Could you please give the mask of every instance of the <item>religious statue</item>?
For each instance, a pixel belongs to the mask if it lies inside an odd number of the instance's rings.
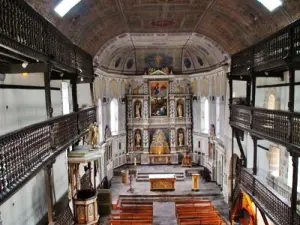
[[[184,134],[182,130],[180,129],[178,132],[178,146],[183,146],[184,144]]]
[[[98,127],[96,121],[93,125],[93,123],[90,124],[89,129],[88,139],[89,145],[91,145],[92,148],[94,148],[98,141],[98,134],[99,132]]]
[[[141,136],[141,131],[140,130],[136,130],[135,135],[135,147],[136,147],[140,148],[141,146],[142,137]]]
[[[128,87],[128,94],[132,94],[132,89],[130,84]]]
[[[178,103],[177,108],[177,113],[178,117],[182,117],[183,115],[183,107],[182,103]]]
[[[140,118],[141,116],[141,103],[140,102],[136,102],[135,107],[135,116],[136,118]]]

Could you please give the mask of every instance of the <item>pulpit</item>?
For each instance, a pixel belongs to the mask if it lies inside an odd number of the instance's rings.
[[[100,151],[93,145],[93,150],[89,150],[92,148],[89,146],[78,146],[72,151],[68,153],[69,179],[69,198],[73,200],[74,214],[74,221],[76,225],[94,225],[98,224],[99,215],[98,214],[98,208],[97,201],[96,188],[95,173],[93,177],[94,179],[94,188],[92,183],[92,169],[91,165],[93,165],[94,172],[97,171],[97,163],[100,157]],[[82,163],[89,165],[85,167],[86,174],[83,177],[84,182],[81,187],[79,169],[79,165]]]

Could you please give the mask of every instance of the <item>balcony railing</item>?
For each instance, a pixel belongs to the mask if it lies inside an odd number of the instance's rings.
[[[268,140],[277,143],[281,144],[290,148],[295,151],[300,152],[300,113],[294,113],[285,111],[271,110],[260,108],[253,108],[241,105],[231,105],[230,125],[249,132],[257,136]],[[291,132],[288,131],[291,126]]]
[[[251,69],[255,71],[261,71],[269,69],[282,67],[291,62],[299,62],[300,54],[300,20],[298,20],[267,38],[252,46],[237,53],[232,55],[231,75],[250,75]]]
[[[22,0],[2,0],[0,6],[0,47],[8,48],[35,59],[46,62],[53,60],[57,64],[74,69],[81,69],[84,76],[91,77],[93,76],[93,69],[92,56],[77,47],[60,32],[49,22],[39,14],[24,1]]]
[[[260,208],[263,211],[277,224],[284,225],[288,225],[292,224],[296,225],[300,225],[300,218],[299,214],[295,214],[294,219],[292,216],[292,212],[290,202],[284,198],[280,196],[277,192],[267,185],[268,184],[258,177],[253,175],[249,169],[243,168],[240,174],[240,185],[241,189],[251,196],[253,200]]]
[[[0,205],[13,194],[37,172],[64,150],[81,138],[87,131],[89,124],[96,120],[95,108],[88,108],[77,112],[61,116],[39,123],[35,124],[7,134],[0,137]]]

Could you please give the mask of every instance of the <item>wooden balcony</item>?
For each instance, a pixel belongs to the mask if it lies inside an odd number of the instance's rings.
[[[51,63],[54,67],[69,73],[77,73],[80,68],[82,76],[89,78],[93,78],[93,69],[92,56],[87,53],[75,45],[56,28],[49,22],[32,8],[23,0],[2,0],[0,6],[0,49],[11,54],[16,54],[20,57],[26,57],[33,62],[47,63]]]
[[[238,178],[239,179],[238,186],[240,189],[248,194],[259,208],[276,224],[281,225],[289,225],[291,224],[296,225],[300,225],[300,216],[297,212],[294,216],[291,209],[291,203],[281,196],[274,190],[269,186],[267,184],[264,180],[259,177],[252,174],[251,169],[241,168]]]
[[[80,139],[84,135],[87,133],[89,124],[96,121],[96,108],[88,108],[78,112],[56,117],[40,123],[34,124],[16,131],[6,134],[0,137],[0,205],[11,196],[39,171],[52,161],[63,151]]]
[[[231,105],[230,125],[237,128],[248,132],[252,135],[280,144],[287,147],[293,151],[300,153],[300,113],[284,111],[272,110],[265,109],[261,108],[254,108],[246,106],[240,105]]]
[[[291,64],[297,67],[297,62],[299,65],[300,59],[300,20],[298,20],[293,23],[277,32],[269,37],[252,46],[237,53],[232,55],[231,74],[233,76],[250,76],[252,71],[256,72],[282,69],[286,68]]]

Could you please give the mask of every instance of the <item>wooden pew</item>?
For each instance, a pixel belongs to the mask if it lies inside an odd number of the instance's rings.
[[[193,212],[202,211],[204,212],[215,211],[215,207],[211,205],[212,206],[188,206],[190,205],[178,206],[176,204],[176,212]]]
[[[153,221],[151,220],[110,220],[109,223],[111,225],[152,225],[153,223]]]
[[[176,200],[175,203],[177,205],[183,205],[181,204],[186,205],[184,204],[192,205],[197,204],[206,205],[210,205],[212,204],[210,200],[205,200],[195,199],[192,199],[188,200]]]
[[[123,219],[128,219],[126,220],[133,219],[135,220],[140,219],[151,219],[153,218],[153,214],[151,213],[114,213],[110,215],[110,218],[114,220],[115,218],[116,220]]]
[[[193,218],[210,217],[214,217],[218,216],[218,212],[216,211],[212,211],[208,212],[178,212],[177,214],[177,218]]]
[[[211,219],[206,221],[198,220],[180,220],[178,223],[178,225],[221,225],[222,223],[222,219]]]

